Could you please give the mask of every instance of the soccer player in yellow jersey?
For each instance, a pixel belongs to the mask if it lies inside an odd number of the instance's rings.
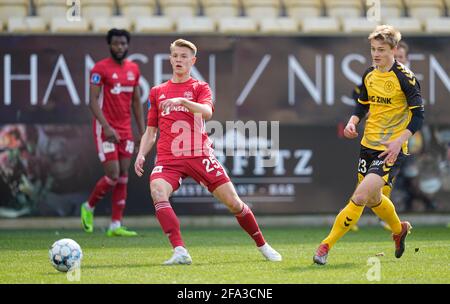
[[[344,136],[350,139],[356,138],[358,134],[356,126],[368,114],[361,146],[358,169],[361,180],[348,203],[337,216],[330,233],[321,243],[316,252],[313,259],[316,264],[322,265],[326,264],[329,251],[340,238],[356,224],[366,206],[370,208],[376,215],[390,226],[395,244],[395,256],[400,259],[405,249],[405,240],[411,228],[410,222],[401,222],[390,199],[382,193],[382,188],[386,185],[390,185],[407,153],[407,141],[416,131],[420,129],[424,118],[424,110],[418,81],[412,72],[393,58],[402,35],[390,25],[380,25],[369,36],[373,65],[364,74],[362,80],[363,85],[355,112],[350,118],[344,130]]]
[[[395,51],[394,57],[396,61],[408,67],[409,60],[408,62],[408,56],[409,46],[403,40],[398,43],[396,53]],[[382,193],[389,198],[390,198],[393,187],[395,187],[395,182],[396,178],[389,183],[383,186]],[[361,84],[355,88],[353,92],[353,97],[355,100],[356,104],[358,104],[358,100],[360,95],[363,84]],[[391,231],[390,226],[380,219],[379,220],[381,225],[385,230]],[[358,172],[358,184],[364,179],[364,175]],[[399,174],[397,175],[402,175],[402,170],[406,164],[406,160],[399,169]],[[354,224],[351,229],[353,231],[359,231],[358,225]],[[407,161],[413,161],[410,157]],[[414,135],[417,136],[419,132]]]

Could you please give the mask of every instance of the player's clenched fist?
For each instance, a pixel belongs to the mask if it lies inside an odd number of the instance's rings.
[[[355,124],[352,122],[348,122],[344,130],[344,136],[350,139],[356,138],[358,135]]]
[[[135,172],[140,178],[143,175],[144,171],[143,166],[145,161],[145,157],[142,155],[138,155],[137,157],[134,166]]]

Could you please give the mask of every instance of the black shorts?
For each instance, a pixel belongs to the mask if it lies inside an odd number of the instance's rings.
[[[394,179],[398,174],[401,166],[407,156],[401,150],[394,164],[386,165],[383,158],[378,158],[378,155],[382,153],[383,151],[374,150],[361,145],[361,147],[358,165],[358,169],[359,181],[368,174],[371,173],[378,175],[383,178],[383,179],[388,186],[392,187],[392,183]]]

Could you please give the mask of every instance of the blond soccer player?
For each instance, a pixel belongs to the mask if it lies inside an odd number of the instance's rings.
[[[282,261],[282,256],[267,243],[251,210],[239,197],[234,186],[223,167],[216,158],[209,138],[204,127],[205,120],[212,118],[214,110],[214,104],[211,91],[208,83],[192,78],[191,72],[196,60],[197,47],[191,42],[183,39],[178,39],[170,45],[170,61],[173,71],[172,78],[168,81],[152,88],[149,97],[150,107],[148,113],[147,129],[142,137],[139,151],[135,164],[135,172],[140,178],[143,174],[145,158],[157,141],[157,160],[150,176],[150,190],[155,210],[155,215],[173,247],[173,256],[163,263],[167,265],[186,264],[192,264],[192,259],[186,248],[181,232],[179,220],[169,200],[173,192],[179,188],[183,180],[189,176],[206,188],[218,200],[223,203],[236,218],[238,223],[254,241],[257,248],[267,260],[277,262]],[[190,144],[190,138],[194,138],[194,144]],[[201,139],[196,145],[195,138]],[[155,138],[159,129],[159,139]]]
[[[391,184],[399,169],[401,163],[407,155],[407,141],[422,125],[424,117],[424,110],[418,81],[411,71],[395,59],[398,44],[402,35],[390,25],[379,25],[368,37],[370,43],[372,60],[374,65],[367,69],[362,78],[362,88],[360,97],[354,113],[350,118],[344,130],[344,136],[350,139],[358,137],[357,126],[364,117],[368,114],[361,145],[358,167],[359,183],[349,201],[337,216],[330,233],[320,244],[313,258],[315,263],[321,265],[326,264],[329,251],[341,237],[345,235],[358,221],[365,207],[371,208],[373,212],[391,228],[395,245],[395,255],[398,259],[403,255],[405,248],[405,240],[411,228],[410,222],[400,221],[392,201],[382,193],[383,186]]]

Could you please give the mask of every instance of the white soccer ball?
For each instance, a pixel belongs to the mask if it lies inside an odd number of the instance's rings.
[[[81,261],[83,256],[81,248],[78,243],[71,239],[62,239],[53,243],[53,244],[49,250],[49,258],[51,263],[55,269],[62,272],[66,272],[73,269],[77,268],[81,266]]]

